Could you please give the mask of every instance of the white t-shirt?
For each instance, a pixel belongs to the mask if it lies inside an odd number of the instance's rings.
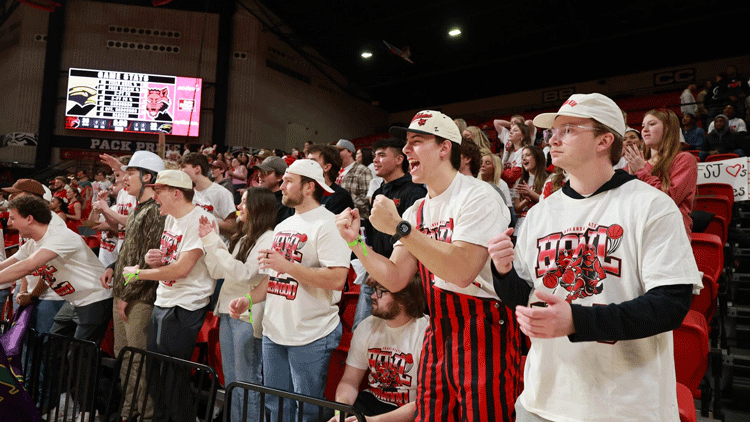
[[[54,252],[57,256],[49,261],[29,276],[30,280],[40,276],[56,294],[69,302],[76,307],[88,305],[112,297],[111,290],[103,288],[100,283],[100,277],[104,273],[105,268],[84,241],[82,237],[65,227],[48,225],[47,230],[41,239],[37,242],[29,238],[13,257],[20,261],[27,258],[39,249],[44,249]]]
[[[512,207],[513,206],[511,193],[508,184],[504,180],[500,179],[499,179],[498,180],[497,184],[496,184],[503,194],[504,195],[505,203],[508,207]]]
[[[559,190],[528,211],[527,221],[516,242],[514,267],[519,276],[532,283],[533,288],[568,299],[574,304],[592,306],[624,302],[639,297],[652,288],[669,285],[692,284],[696,293],[702,284],[689,241],[685,235],[682,217],[673,200],[662,192],[638,180],[631,180],[616,188],[584,199],[572,199]],[[676,382],[672,332],[665,332],[648,338],[614,342],[572,342],[566,337],[533,340],[524,371],[524,390],[520,396],[521,404],[529,411],[551,421],[598,420],[679,421],[675,389]]]
[[[430,237],[449,243],[460,241],[482,246],[486,248],[490,239],[507,229],[510,222],[510,212],[500,196],[491,185],[475,178],[457,173],[450,185],[444,192],[434,198],[427,195],[423,201],[419,200],[404,212],[403,219],[409,221],[415,230],[419,230],[417,223],[417,216],[420,204],[424,201],[423,214],[424,227]],[[441,289],[479,297],[498,299],[494,289],[489,256],[484,266],[473,283],[463,288],[434,275],[433,284]],[[395,247],[402,247],[401,242],[397,242]]]
[[[698,106],[697,106],[695,98],[691,91],[689,89],[685,89],[681,94],[680,98],[681,104],[681,112],[683,115],[689,113],[694,114],[692,115],[697,115]]]
[[[522,167],[522,152],[523,148],[518,149],[512,152],[505,151],[503,158],[503,170],[507,170],[513,167]]]
[[[338,304],[341,297],[341,292],[309,286],[305,282],[296,280],[287,274],[279,274],[275,271],[270,271],[270,276],[263,325],[263,334],[277,344],[289,346],[296,346],[309,344],[331,333],[339,325]],[[283,254],[286,259],[309,268],[332,267],[349,267],[351,252],[336,228],[334,215],[322,205],[302,214],[296,213],[279,224],[274,228],[273,248]]]
[[[727,126],[729,127],[730,131],[734,133],[743,132],[747,132],[747,128],[745,123],[743,119],[737,118],[733,118],[727,122]],[[714,122],[711,122],[708,129],[709,130],[705,133],[709,133],[715,129]]]
[[[371,392],[376,399],[389,404],[400,406],[416,400],[417,384],[417,373],[424,341],[425,331],[429,324],[429,318],[425,316],[412,320],[400,327],[394,328],[389,327],[384,319],[369,316],[360,323],[354,332],[346,361],[347,365],[362,370],[369,369],[367,392]]]
[[[627,160],[623,157],[621,157],[621,159],[619,161],[614,167],[615,170],[622,169],[624,169],[627,164],[628,164]]]
[[[99,258],[103,265],[108,266],[115,262],[124,240],[125,225],[120,225],[117,233],[113,233],[109,231],[100,231],[100,243]],[[136,205],[137,201],[135,197],[127,193],[124,188],[118,192],[116,203],[110,207],[112,211],[127,217]],[[105,219],[101,216],[100,220]]]
[[[212,214],[219,220],[224,220],[232,213],[236,211],[233,195],[229,190],[216,183],[212,183],[209,187],[202,191],[194,190],[193,204],[202,208]]]
[[[170,307],[179,306],[190,311],[201,309],[207,305],[215,287],[215,280],[210,276],[206,265],[203,246],[198,233],[199,221],[200,216],[206,216],[212,223],[216,219],[210,214],[201,208],[196,206],[192,211],[179,219],[170,215],[166,217],[164,229],[162,234],[160,250],[164,253],[162,264],[167,265],[177,261],[181,253],[197,249],[201,251],[202,256],[198,259],[188,275],[184,278],[173,280],[161,280],[157,288],[155,306]]]
[[[58,227],[67,228],[65,221],[56,213],[51,211],[51,220],[48,226],[54,226]],[[52,289],[48,288],[39,297],[40,300],[65,300],[57,295]],[[40,277],[36,276],[26,276],[25,278],[28,284],[27,290],[30,294],[34,289]],[[20,238],[20,244],[24,244],[28,239]]]

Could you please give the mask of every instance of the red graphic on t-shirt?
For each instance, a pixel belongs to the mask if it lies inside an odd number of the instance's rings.
[[[536,272],[537,277],[543,277],[544,286],[551,289],[555,289],[559,286],[565,289],[568,293],[566,301],[570,302],[574,300],[600,294],[604,288],[603,282],[609,274],[620,277],[621,271],[621,259],[611,256],[619,247],[622,240],[624,229],[619,225],[604,226],[591,224],[587,227],[575,227],[565,231],[551,234],[537,240],[537,246],[538,250]]]
[[[414,360],[412,353],[405,353],[386,349],[376,348],[368,348],[368,365],[370,370],[370,374],[368,380],[373,395],[380,400],[400,406],[409,402],[409,394],[405,391],[398,391],[398,388],[410,387],[412,384],[412,376],[406,374],[413,368]]]
[[[196,205],[210,213],[213,213],[214,209],[213,205],[211,204],[206,204],[198,203]]]
[[[306,234],[293,231],[284,231],[275,233],[272,248],[283,255],[286,260],[293,262],[301,262],[303,254],[300,251],[305,245],[308,239]]]
[[[116,204],[116,212],[124,216],[128,216],[131,208],[135,205],[129,202],[127,203],[120,203]],[[121,226],[120,230],[118,230],[117,236],[120,240],[124,239],[125,233],[124,226]]]
[[[178,257],[178,248],[183,238],[183,234],[174,234],[165,230],[163,233],[161,238],[160,249],[163,253],[162,260],[162,265],[167,265],[176,261]],[[170,286],[174,285],[175,280],[168,281],[162,281],[165,285]]]
[[[116,237],[110,236],[109,237],[108,232],[101,232],[100,247],[107,251],[111,252],[115,250],[117,243]]]
[[[284,279],[276,277],[269,277],[269,282],[267,292],[273,294],[285,297],[288,300],[293,300],[296,298],[298,287],[298,282],[292,278],[288,278]]]
[[[54,266],[46,264],[30,274],[33,276],[39,276],[42,281],[49,285],[54,292],[60,296],[68,295],[75,292],[75,288],[67,281],[62,281],[58,282],[56,278],[53,274],[58,271]]]
[[[282,254],[287,261],[301,263],[303,255],[300,250],[304,247],[309,237],[305,233],[301,233],[294,231],[282,231],[275,234],[272,246],[272,248]],[[284,278],[278,277],[283,274],[279,274],[275,277],[269,277],[268,293],[282,296],[289,300],[295,300],[298,287],[298,282],[292,278]]]

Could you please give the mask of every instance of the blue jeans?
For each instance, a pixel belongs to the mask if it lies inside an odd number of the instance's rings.
[[[262,346],[262,340],[254,337],[252,324],[232,318],[227,314],[220,314],[219,338],[225,386],[236,381],[247,382],[257,384],[262,384],[262,362],[261,358]],[[261,395],[257,392],[250,391],[246,418],[241,416],[243,404],[243,389],[236,389],[232,398],[231,421],[249,421],[256,420],[260,414],[259,404]]]
[[[9,287],[4,289],[0,290],[0,310],[2,310],[3,306],[4,305],[7,298],[7,297],[11,296],[12,292],[11,288]]]
[[[318,398],[323,398],[331,353],[339,344],[342,333],[342,326],[340,322],[337,327],[328,335],[307,345],[299,346],[285,346],[276,344],[267,337],[263,336],[263,372],[265,386]],[[297,413],[297,403],[285,399],[283,422],[299,421]],[[271,415],[271,420],[276,421],[278,417],[279,401],[277,397],[266,397],[266,406]],[[310,405],[305,405],[302,421],[307,422],[317,419],[317,407]]]
[[[35,329],[39,335],[49,332],[53,324],[55,316],[66,301],[62,300],[40,300],[37,304],[34,313]]]
[[[354,317],[352,327],[352,331],[354,331],[360,322],[366,318],[371,315],[372,305],[372,299],[371,297],[375,289],[364,283],[360,287],[360,292]]]

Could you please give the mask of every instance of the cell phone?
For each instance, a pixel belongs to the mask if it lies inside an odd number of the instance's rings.
[[[545,308],[543,307],[548,307],[548,305],[547,303],[542,301],[537,301],[539,302],[534,302],[529,304],[530,307],[540,307]]]

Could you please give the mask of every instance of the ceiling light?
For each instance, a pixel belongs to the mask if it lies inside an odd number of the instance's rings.
[[[449,30],[449,35],[453,37],[455,37],[461,34],[461,30],[457,28],[456,28]]]
[[[361,53],[361,57],[366,59],[371,58],[373,54],[370,52],[366,51]]]

